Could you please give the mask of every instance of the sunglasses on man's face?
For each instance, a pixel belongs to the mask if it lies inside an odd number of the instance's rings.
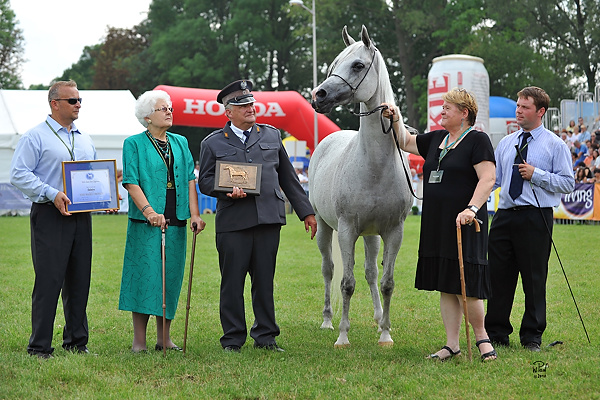
[[[55,99],[53,100],[60,101],[66,101],[71,105],[75,105],[78,101],[81,105],[82,101],[82,98],[74,98],[62,99],[58,98],[60,99]]]

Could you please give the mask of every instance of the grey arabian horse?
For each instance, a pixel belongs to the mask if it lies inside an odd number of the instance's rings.
[[[310,200],[315,210],[318,225],[317,243],[322,256],[322,271],[325,283],[325,299],[322,328],[332,329],[331,285],[334,269],[332,253],[333,230],[337,231],[343,266],[343,275],[341,283],[342,301],[342,315],[336,347],[345,347],[350,345],[348,338],[350,301],[355,289],[354,267],[355,259],[355,244],[359,236],[363,236],[365,252],[365,276],[370,288],[375,318],[381,332],[379,345],[392,345],[389,314],[391,298],[394,288],[394,271],[395,261],[402,242],[404,222],[412,203],[411,192],[404,174],[402,163],[407,167],[407,157],[403,157],[397,152],[392,134],[383,134],[381,116],[378,112],[362,118],[358,132],[346,130],[330,134],[318,146],[311,159],[309,170],[310,179],[309,188]],[[380,106],[382,102],[395,103],[392,89],[384,60],[369,38],[367,30],[363,25],[361,35],[361,41],[357,42],[348,35],[346,27],[341,32],[347,47],[339,54],[330,66],[328,78],[313,91],[313,106],[318,113],[329,113],[334,106],[360,102],[361,112],[366,113]],[[382,307],[377,285],[378,273],[377,258],[382,238],[384,245],[381,291],[384,302]],[[404,129],[399,133],[401,141],[407,133]]]

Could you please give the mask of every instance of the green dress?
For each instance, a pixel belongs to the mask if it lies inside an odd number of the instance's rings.
[[[146,220],[129,195],[129,218],[119,302],[119,309],[144,314],[162,316],[162,278],[161,229],[141,222]],[[166,167],[162,159],[146,135],[143,133],[126,138],[123,148],[123,183],[139,185],[156,213],[164,213],[166,202]],[[166,230],[165,238],[166,278],[166,318],[172,320],[175,315],[181,290],[185,266],[187,239],[186,227],[169,226]],[[190,217],[189,204],[188,183],[195,178],[193,173],[194,163],[185,138],[168,132],[174,160],[174,176],[176,191],[176,205],[177,219],[186,220]]]

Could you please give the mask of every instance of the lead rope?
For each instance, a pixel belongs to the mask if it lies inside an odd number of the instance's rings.
[[[390,124],[389,128],[385,128],[383,113],[388,107],[383,105],[377,107],[370,111],[360,112],[355,112],[350,110],[351,113],[360,117],[363,117],[371,115],[376,112],[380,110],[380,120],[383,134],[388,134],[393,131],[393,136],[396,147],[401,159],[403,168],[411,194],[415,199],[419,200],[423,200],[422,197],[418,197],[414,191],[411,178],[407,170],[406,165],[404,162],[403,150],[402,152],[395,129],[393,127],[393,123],[390,119]]]

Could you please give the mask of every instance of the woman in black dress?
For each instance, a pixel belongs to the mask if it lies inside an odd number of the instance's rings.
[[[484,299],[490,296],[490,277],[487,265],[488,220],[486,203],[495,182],[495,163],[493,147],[487,134],[473,129],[478,108],[474,97],[464,89],[454,89],[442,96],[443,102],[440,125],[446,129],[418,135],[405,134],[404,140],[400,140],[403,150],[423,157],[425,161],[423,168],[423,199],[419,253],[415,285],[420,290],[440,291],[440,309],[447,336],[446,345],[436,353],[429,355],[429,359],[446,360],[460,353],[459,336],[463,313],[456,233],[456,227],[463,224],[462,235],[466,290],[469,319],[474,331],[478,348],[484,361],[496,359],[497,355],[489,340],[484,324]],[[392,119],[396,132],[400,132],[400,113],[395,107],[385,111],[384,116]],[[481,221],[481,232],[476,233],[473,223],[474,217]]]

